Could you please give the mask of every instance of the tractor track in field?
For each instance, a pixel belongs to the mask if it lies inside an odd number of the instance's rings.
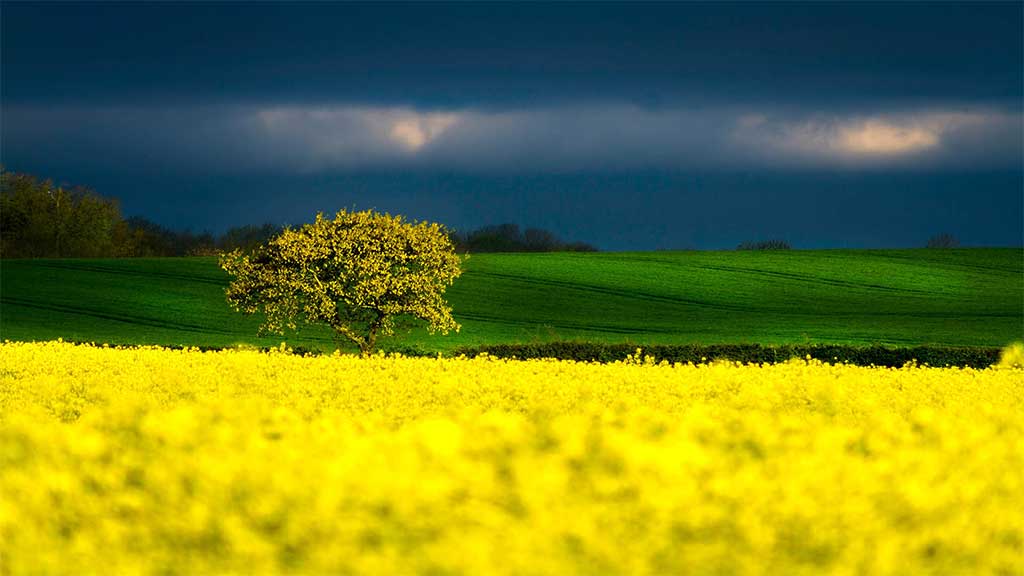
[[[526,284],[557,287],[566,290],[592,293],[629,299],[699,307],[712,310],[761,314],[779,314],[800,316],[821,314],[819,310],[808,311],[798,307],[771,308],[762,306],[731,305],[704,300],[641,292],[569,281],[480,271],[470,271],[466,275],[482,276],[514,281]],[[918,316],[914,313],[861,310],[854,315],[882,316],[895,315]],[[961,317],[962,314],[951,315],[946,311],[936,313],[921,313],[922,317]],[[939,296],[932,292],[920,291],[912,291],[922,295]],[[979,314],[979,316],[1002,316],[1002,314]],[[843,316],[842,311],[829,314]],[[758,271],[748,271],[756,274]],[[725,269],[718,271],[730,271]],[[861,287],[865,286],[852,284]]]
[[[95,318],[120,322],[128,324],[209,334],[231,335],[235,332],[195,324],[143,316],[113,313],[108,311],[93,310],[86,308],[50,303],[41,303],[26,299],[7,296],[0,296],[0,303],[25,308],[85,316]]]
[[[164,279],[181,280],[198,283],[208,284],[226,287],[229,283],[227,277],[223,280],[218,280],[213,278],[195,275],[179,274],[164,272],[125,269],[123,268],[92,265],[67,264],[41,261],[37,265],[44,268],[90,272],[115,275],[120,275],[136,277],[148,277],[156,279]]]
[[[726,311],[745,312],[759,311],[763,309],[744,306],[723,304],[700,300],[640,292],[630,290],[618,289],[563,280],[546,279],[493,272],[471,271],[465,275],[483,276],[516,281],[527,284],[537,284],[545,286],[552,286],[564,289],[632,299],[675,304],[681,304]]]
[[[705,301],[616,289],[567,281],[529,277],[491,272],[471,271],[467,275],[492,277],[529,285],[551,286],[566,290],[595,293],[608,296],[672,304],[693,306],[713,310],[757,315],[806,316],[821,316],[821,310],[798,308],[775,308],[717,304]],[[952,312],[947,309],[932,311],[911,311],[868,310],[861,309],[854,311],[830,311],[827,316],[840,318],[869,317],[898,317],[940,319],[979,318],[996,318],[1017,317],[1016,312]],[[519,323],[510,319],[502,319],[507,323]],[[932,293],[922,291],[925,295]],[[650,331],[649,327],[642,331]],[[496,320],[500,316],[493,316]]]
[[[652,262],[676,269],[703,270],[773,277],[812,284],[821,284],[846,288],[859,288],[871,290],[880,290],[895,293],[906,293],[933,296],[939,295],[933,291],[884,285],[875,283],[859,282],[796,272],[776,271],[738,266],[732,266],[694,262],[661,258],[644,258],[642,262]],[[623,259],[615,259],[619,262],[636,262],[635,260]]]
[[[952,269],[961,268],[959,269],[977,270],[989,272],[996,272],[1019,275],[1024,273],[1024,268],[1020,267],[1013,268],[1001,266],[978,264],[963,262],[954,262],[941,258],[925,258],[906,255],[892,254],[873,254],[873,256],[903,262],[923,262],[940,265]]]
[[[848,288],[861,288],[871,290],[879,290],[889,292],[937,296],[936,292],[911,288],[903,288],[871,283],[865,283],[819,277],[807,274],[728,266],[722,265],[704,265],[695,265],[693,268],[737,273],[786,279],[809,283]]]
[[[504,318],[499,316],[475,313],[456,313],[457,318],[461,320],[468,320],[526,327],[530,328],[547,327],[596,332],[603,332],[617,334],[646,334],[650,333],[669,334],[677,333],[677,330],[662,329],[645,326],[641,328],[630,328],[610,326],[588,323],[567,322],[563,320],[548,322],[542,322]]]

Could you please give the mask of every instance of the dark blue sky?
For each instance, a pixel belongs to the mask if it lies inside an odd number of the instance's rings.
[[[87,186],[121,199],[124,211],[176,227],[221,231],[228,226],[265,220],[299,223],[341,207],[376,208],[464,228],[508,221],[544,227],[606,249],[725,248],[746,240],[780,236],[798,247],[919,246],[934,233],[951,231],[966,245],[1021,245],[1024,232],[1024,161],[1022,157],[1022,85],[1022,3],[692,4],[338,4],[310,3],[36,4],[2,3],[2,161],[6,168]]]

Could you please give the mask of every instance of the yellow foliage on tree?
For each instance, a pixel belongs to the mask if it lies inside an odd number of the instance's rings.
[[[286,328],[295,330],[300,319],[310,324],[324,323],[332,327],[337,335],[355,343],[364,354],[374,350],[378,336],[393,334],[396,316],[411,317],[426,321],[431,333],[460,329],[442,295],[461,273],[461,262],[444,227],[434,223],[406,221],[403,217],[369,211],[349,212],[343,209],[331,220],[318,213],[315,222],[296,229],[288,228],[249,255],[238,250],[222,255],[220,266],[234,277],[226,292],[228,302],[234,309],[247,314],[262,312],[267,317],[260,331],[282,334]]]

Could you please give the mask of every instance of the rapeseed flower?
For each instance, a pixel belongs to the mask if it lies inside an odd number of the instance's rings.
[[[654,363],[637,353],[629,363],[597,364],[564,361],[331,356],[307,357],[242,350],[211,352],[149,348],[119,349],[58,343],[0,344],[0,574],[734,574],[1018,574],[1024,572],[1024,390],[1022,369],[870,368],[800,360],[772,365]]]

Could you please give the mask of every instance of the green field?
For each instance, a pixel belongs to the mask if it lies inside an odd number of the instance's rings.
[[[909,345],[921,344],[999,346],[1024,337],[1024,252],[1020,249],[963,249],[955,250],[826,250],[822,251],[475,254],[465,263],[465,273],[447,293],[462,332],[447,336],[429,336],[417,329],[384,342],[385,347],[408,344],[424,350],[439,351],[475,344],[572,340],[650,344],[693,343],[829,343]],[[228,279],[213,257],[98,260],[12,260],[0,262],[0,338],[12,340],[67,340],[130,344],[229,346],[246,343],[267,346],[286,340],[290,345],[333,350],[331,334],[312,327],[283,337],[256,338],[258,319],[232,312],[222,294]]]

